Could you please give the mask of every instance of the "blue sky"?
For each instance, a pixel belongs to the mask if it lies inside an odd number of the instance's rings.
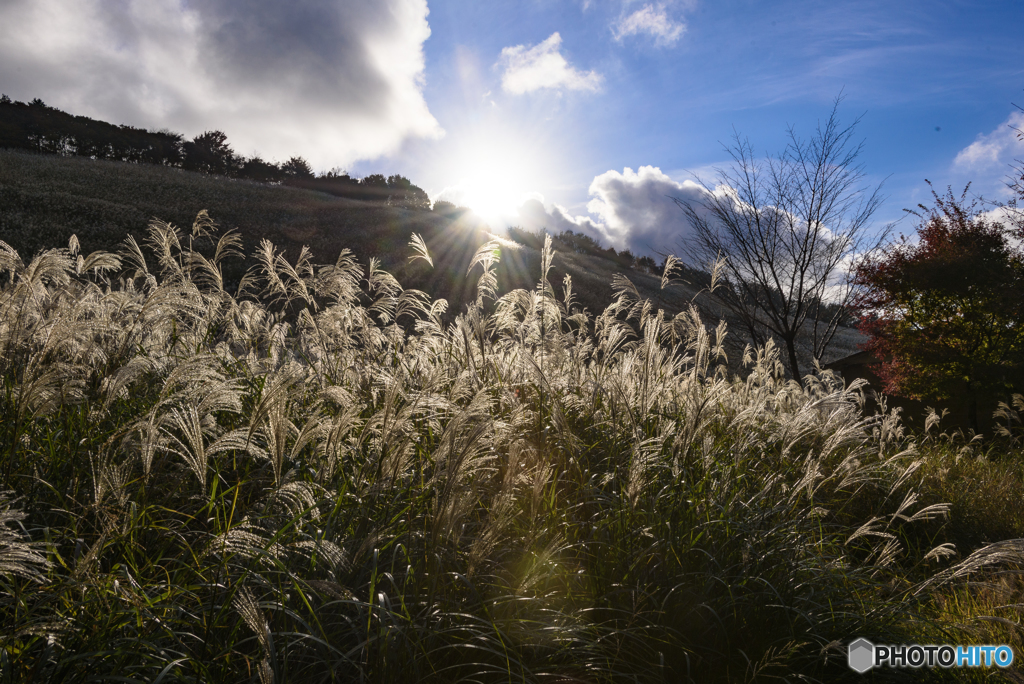
[[[925,177],[941,187],[974,181],[973,190],[998,199],[1009,164],[1024,154],[1009,125],[1024,125],[1012,103],[1024,104],[1024,2],[755,2],[751,0],[530,0],[500,3],[459,0],[300,1],[284,4],[263,0],[242,4],[219,0],[3,0],[0,4],[0,90],[17,99],[40,97],[54,106],[122,123],[177,130],[191,136],[210,128],[224,129],[238,152],[280,159],[299,153],[322,169],[340,165],[354,173],[401,173],[436,196],[474,205],[493,222],[586,230],[617,246],[644,251],[666,247],[683,228],[666,197],[695,172],[713,181],[713,167],[728,161],[722,147],[737,130],[764,154],[781,150],[788,125],[808,137],[842,92],[841,119],[862,117],[857,136],[866,144],[861,158],[868,181],[885,181],[887,200],[877,216],[879,225],[902,217],[902,209],[929,199]]]
[[[940,187],[974,180],[974,189],[996,197],[1010,159],[1005,153],[983,168],[954,163],[959,153],[978,139],[1005,130],[1015,102],[1024,104],[1024,3],[801,2],[629,3],[595,0],[589,3],[534,0],[494,11],[486,4],[462,1],[431,4],[431,38],[426,42],[426,100],[446,133],[444,139],[413,144],[394,158],[434,193],[452,182],[451,175],[435,174],[436,159],[474,129],[512,127],[515,135],[534,139],[551,158],[539,160],[536,191],[574,216],[588,216],[589,189],[595,177],[610,170],[654,166],[677,182],[686,179],[689,171],[712,178],[712,167],[729,161],[722,148],[736,131],[750,139],[755,149],[769,154],[782,148],[789,125],[808,136],[841,92],[840,116],[849,122],[861,115],[858,137],[864,141],[863,164],[870,180],[885,182],[886,201],[878,215],[879,223],[902,218],[902,209],[928,199],[925,177]],[[549,88],[518,94],[501,90],[501,50],[511,45],[536,46],[556,32],[561,36],[560,52],[574,69],[603,76],[599,90]],[[646,31],[616,39],[616,23],[646,6],[663,11],[669,22],[683,28],[672,42]],[[458,63],[475,59],[479,83],[460,78]]]

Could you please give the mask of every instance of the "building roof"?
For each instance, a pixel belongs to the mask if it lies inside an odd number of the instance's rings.
[[[824,364],[823,368],[833,370],[841,371],[845,368],[861,365],[874,365],[880,362],[878,358],[870,351],[864,350],[828,363]]]

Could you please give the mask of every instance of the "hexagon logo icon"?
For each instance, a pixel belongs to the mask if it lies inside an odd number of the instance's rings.
[[[850,668],[859,673],[863,674],[873,667],[874,653],[874,647],[872,643],[863,638],[859,638],[848,645],[848,664]]]

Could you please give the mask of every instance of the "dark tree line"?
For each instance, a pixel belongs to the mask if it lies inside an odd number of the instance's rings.
[[[182,166],[185,158],[184,141],[180,134],[164,131],[155,132],[128,126],[118,126],[81,116],[74,116],[48,106],[39,99],[26,103],[13,101],[5,95],[0,100],[0,147],[31,150],[37,152],[64,155],[74,155],[136,163]]]
[[[379,201],[389,205],[408,209],[429,210],[431,206],[429,198],[425,192],[403,176],[397,175],[385,176],[381,174],[371,174],[359,179],[352,177],[342,170],[333,170],[316,177],[308,176],[289,181],[289,185],[325,192],[334,195],[364,201]]]
[[[426,210],[430,208],[429,198],[424,191],[400,175],[385,176],[374,173],[359,180],[337,170],[317,176],[303,157],[293,157],[283,163],[267,161],[257,155],[249,158],[236,154],[228,142],[226,134],[217,130],[207,131],[190,140],[177,133],[169,131],[151,131],[124,125],[116,125],[82,116],[71,115],[35,99],[28,103],[14,101],[5,95],[0,97],[0,148],[23,149],[41,153],[176,167],[186,170],[263,182],[294,185],[363,201],[378,201],[405,208]]]

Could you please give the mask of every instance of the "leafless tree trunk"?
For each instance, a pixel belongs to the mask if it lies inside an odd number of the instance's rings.
[[[755,345],[764,345],[770,337],[784,346],[790,372],[797,379],[802,377],[797,354],[798,344],[807,344],[814,358],[820,361],[840,326],[850,322],[851,266],[860,256],[878,248],[888,239],[889,227],[871,236],[869,221],[881,202],[881,187],[863,188],[864,171],[857,161],[863,145],[851,139],[859,119],[844,128],[836,115],[841,98],[837,98],[828,120],[818,126],[812,139],[802,140],[790,126],[788,145],[778,156],[756,160],[750,142],[736,134],[732,145],[725,147],[734,160],[728,169],[718,169],[715,187],[697,178],[704,191],[699,201],[675,198],[694,229],[681,246],[687,261],[698,267],[721,258],[725,260],[724,283],[716,292],[729,310],[742,322]]]

